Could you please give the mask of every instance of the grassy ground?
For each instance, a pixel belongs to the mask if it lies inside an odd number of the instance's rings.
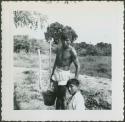
[[[111,57],[109,56],[87,56],[83,57],[79,57],[80,66],[81,66],[80,70],[80,74],[84,75],[85,74],[90,76],[101,77],[110,78],[111,80]],[[74,71],[74,68],[73,65],[71,70]]]
[[[49,110],[54,109],[54,106],[45,106],[43,101],[43,97],[41,93],[41,91],[43,91],[47,89],[49,80],[49,69],[48,71],[49,65],[49,60],[47,52],[41,56],[42,68],[41,72],[42,74],[42,78],[41,83],[42,88],[40,91],[39,84],[39,59],[37,54],[27,54],[23,52],[17,54],[15,52],[14,57],[14,105],[14,109],[21,110],[19,109],[32,110],[36,109]],[[81,88],[80,88],[85,99],[85,104],[87,109],[111,109],[111,57],[97,56],[87,56],[85,57],[79,57],[81,68],[80,72],[80,76]],[[52,56],[52,67],[53,65],[55,56]],[[72,64],[71,68],[72,74],[74,71],[74,67]]]

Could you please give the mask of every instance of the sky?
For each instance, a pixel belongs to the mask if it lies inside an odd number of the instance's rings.
[[[56,2],[58,1],[50,3],[51,2],[41,2],[39,3],[37,2],[33,4],[31,3],[23,4],[25,5],[21,6],[21,9],[26,10],[33,11],[37,11],[45,15],[47,15],[48,19],[44,29],[35,31],[31,30],[25,28],[25,32],[23,27],[23,29],[18,28],[17,35],[18,33],[22,33],[22,34],[27,32],[30,36],[35,38],[42,39],[44,38],[44,32],[46,31],[46,27],[50,24],[54,22],[58,22],[64,25],[67,25],[72,27],[76,32],[78,36],[77,40],[74,42],[83,42],[95,44],[99,42],[112,43],[115,38],[120,35],[123,28],[123,11],[124,9],[123,2],[111,2],[113,1],[107,2],[106,1],[100,2],[98,1],[94,2],[90,1],[74,2],[69,2],[69,4],[65,4],[64,2]]]

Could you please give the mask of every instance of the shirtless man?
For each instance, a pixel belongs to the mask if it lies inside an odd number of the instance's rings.
[[[74,63],[76,69],[75,72],[75,79],[78,79],[79,70],[80,68],[78,59],[77,54],[74,48],[70,45],[71,43],[70,39],[69,41],[65,36],[62,36],[61,40],[58,45],[60,45],[62,46],[58,46],[57,50],[56,57],[52,72],[51,76],[51,80],[54,81],[56,81],[57,86],[56,89],[57,100],[56,103],[56,108],[57,110],[64,109],[65,109],[64,100],[65,100],[66,90],[66,86],[67,82],[70,78],[70,67],[71,63]]]

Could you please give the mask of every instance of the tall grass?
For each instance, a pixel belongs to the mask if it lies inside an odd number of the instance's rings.
[[[86,56],[82,57],[77,57],[79,58],[80,66],[80,74],[84,75],[85,74],[90,76],[101,77],[110,78],[110,80],[112,76],[110,75],[112,74],[111,69],[111,56]],[[14,66],[17,67],[21,67],[34,68],[38,68],[39,66],[39,58],[37,54],[28,53],[30,54],[25,53],[21,53],[17,54],[15,52],[14,57]],[[42,69],[48,70],[49,68],[49,55],[42,54],[41,57],[41,61]],[[52,55],[51,64],[51,70],[53,67],[55,59],[55,55]],[[71,68],[71,72],[75,73],[75,68],[73,64],[72,63],[70,70]]]
[[[30,70],[22,72],[25,77],[24,76],[21,80],[21,82],[17,81],[15,81],[14,86],[14,110],[36,110],[40,109],[44,110],[53,109],[53,106],[49,107],[44,105],[43,98],[41,94],[41,89],[39,87],[39,80],[37,74],[36,76],[36,72],[31,71],[33,70]]]
[[[85,74],[90,76],[101,77],[110,78],[111,80],[111,57],[109,56],[87,56],[83,57],[79,57],[80,67],[80,74],[84,75]],[[76,71],[75,70],[75,68],[72,64],[71,69],[72,72]]]
[[[108,98],[110,101],[111,93],[110,84],[110,80],[105,79],[106,78],[110,78],[111,80],[111,57],[107,56],[87,56],[83,57],[79,57],[80,65],[81,66],[80,70],[80,74],[83,75],[83,76],[81,80],[81,89],[82,93],[85,98],[85,104],[87,109],[111,109],[111,102],[108,102]],[[14,56],[14,68],[16,69],[14,75],[14,109],[18,110],[23,109],[29,110],[38,109],[47,110],[54,109],[54,106],[48,107],[44,105],[43,98],[40,92],[38,80],[39,76],[39,59],[38,54],[35,54],[22,52],[20,53],[15,53]],[[49,55],[47,54],[43,54],[41,55],[42,75],[42,84],[43,88],[46,88],[49,79],[49,75],[48,71],[49,67]],[[51,69],[52,68],[55,60],[55,55],[52,55]],[[88,78],[83,74],[96,77],[101,77],[98,79],[89,77]],[[71,66],[71,72],[75,72],[75,68],[73,64]],[[104,76],[104,80],[103,78],[100,78]]]

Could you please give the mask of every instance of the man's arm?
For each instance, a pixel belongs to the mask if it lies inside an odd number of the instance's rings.
[[[52,79],[52,77],[56,68],[56,63],[57,65],[56,61],[57,63],[57,55],[56,57],[53,68],[52,73],[50,79]]]
[[[56,56],[53,68],[50,78],[51,81],[52,79],[52,77],[56,68],[57,64],[57,57],[59,50],[57,47],[56,52]]]
[[[75,71],[75,78],[78,79],[79,72],[80,70],[80,66],[77,54],[74,48],[72,48],[72,52],[73,62],[75,66],[76,70]]]

